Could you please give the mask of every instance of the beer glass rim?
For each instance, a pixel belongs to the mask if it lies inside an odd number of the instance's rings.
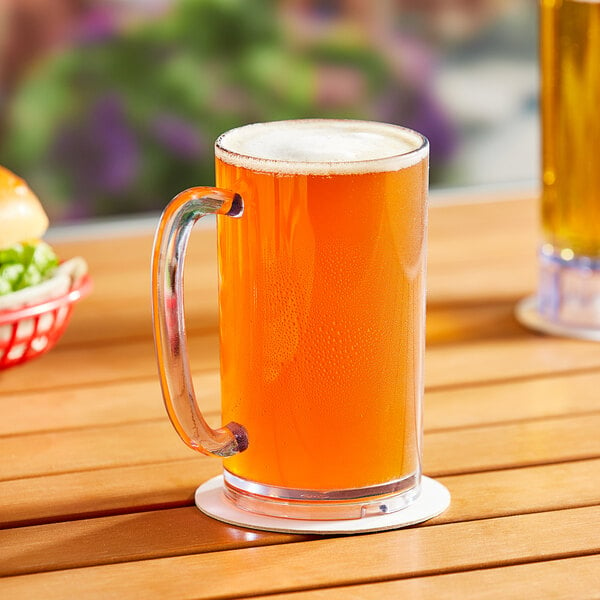
[[[352,119],[312,118],[314,119],[295,119],[253,123],[230,129],[219,136],[215,143],[215,157],[228,164],[246,168],[253,171],[279,173],[285,175],[332,175],[398,171],[418,163],[429,155],[429,141],[423,134],[403,126],[384,122]],[[364,132],[378,132],[403,138],[412,146],[406,151],[380,155],[374,158],[330,160],[293,160],[259,156],[249,153],[237,152],[227,147],[227,138],[236,132],[254,128],[259,129],[264,127],[289,126],[294,124],[305,125],[335,125],[349,128],[354,127],[362,128]]]

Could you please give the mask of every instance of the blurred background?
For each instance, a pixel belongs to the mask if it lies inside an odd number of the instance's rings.
[[[154,212],[161,210],[171,197],[188,186],[214,183],[212,144],[219,133],[247,122],[305,117],[342,117],[378,120],[406,125],[424,133],[431,141],[431,189],[533,185],[538,176],[537,67],[537,7],[529,0],[0,0],[0,163],[24,177],[41,199],[54,224]]]

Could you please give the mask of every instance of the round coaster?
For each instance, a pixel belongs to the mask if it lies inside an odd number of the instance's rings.
[[[548,320],[539,313],[537,309],[537,300],[536,296],[530,296],[520,301],[516,306],[515,311],[515,315],[517,319],[522,325],[539,332],[557,336],[582,339],[594,341],[600,341],[600,330],[582,327],[567,326]]]
[[[225,498],[223,491],[223,476],[216,476],[198,487],[195,496],[195,503],[200,510],[211,517],[233,525],[254,529],[287,533],[334,534],[346,534],[381,531],[405,527],[428,520],[442,513],[450,505],[450,493],[442,484],[428,477],[422,476],[421,492],[418,498],[406,508],[389,514],[369,516],[363,518],[346,520],[299,520],[261,515],[239,509]]]

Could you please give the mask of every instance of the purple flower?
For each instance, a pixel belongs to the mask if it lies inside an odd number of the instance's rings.
[[[450,160],[454,154],[458,143],[458,132],[443,108],[432,94],[423,94],[415,104],[413,113],[408,116],[408,126],[424,134],[429,140],[431,145],[430,149],[432,160],[444,163]]]
[[[69,122],[59,134],[52,149],[52,162],[57,163],[60,169],[67,172],[72,182],[76,198],[85,198],[122,193],[130,187],[137,177],[139,170],[140,157],[133,129],[128,121],[123,101],[117,93],[111,93],[98,98],[81,120]]]
[[[454,154],[459,141],[457,129],[449,116],[431,92],[426,89],[412,89],[407,86],[401,87],[397,85],[392,87],[380,98],[376,108],[377,119],[393,123],[398,123],[418,131],[427,137],[431,145],[430,150],[432,164],[443,164],[450,160]]]
[[[76,34],[76,40],[83,44],[91,44],[100,43],[112,38],[117,32],[117,19],[113,9],[106,7],[95,7],[86,12],[79,22]]]
[[[92,136],[91,141],[96,152],[103,182],[107,191],[118,192],[124,190],[135,180],[138,170],[139,157],[134,133],[128,121],[123,102],[118,95],[113,94],[99,98],[92,110],[89,130]]]
[[[197,159],[206,154],[207,148],[207,144],[206,140],[202,138],[192,124],[172,114],[162,113],[154,119],[151,125],[151,131],[157,141],[173,154],[185,159]]]

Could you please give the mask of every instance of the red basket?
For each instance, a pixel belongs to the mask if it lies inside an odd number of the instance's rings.
[[[86,296],[90,292],[92,284],[91,277],[87,274],[65,294],[56,298],[36,304],[9,311],[0,312],[0,369],[11,367],[36,357],[50,350],[57,342],[65,330],[69,322],[75,302]]]

